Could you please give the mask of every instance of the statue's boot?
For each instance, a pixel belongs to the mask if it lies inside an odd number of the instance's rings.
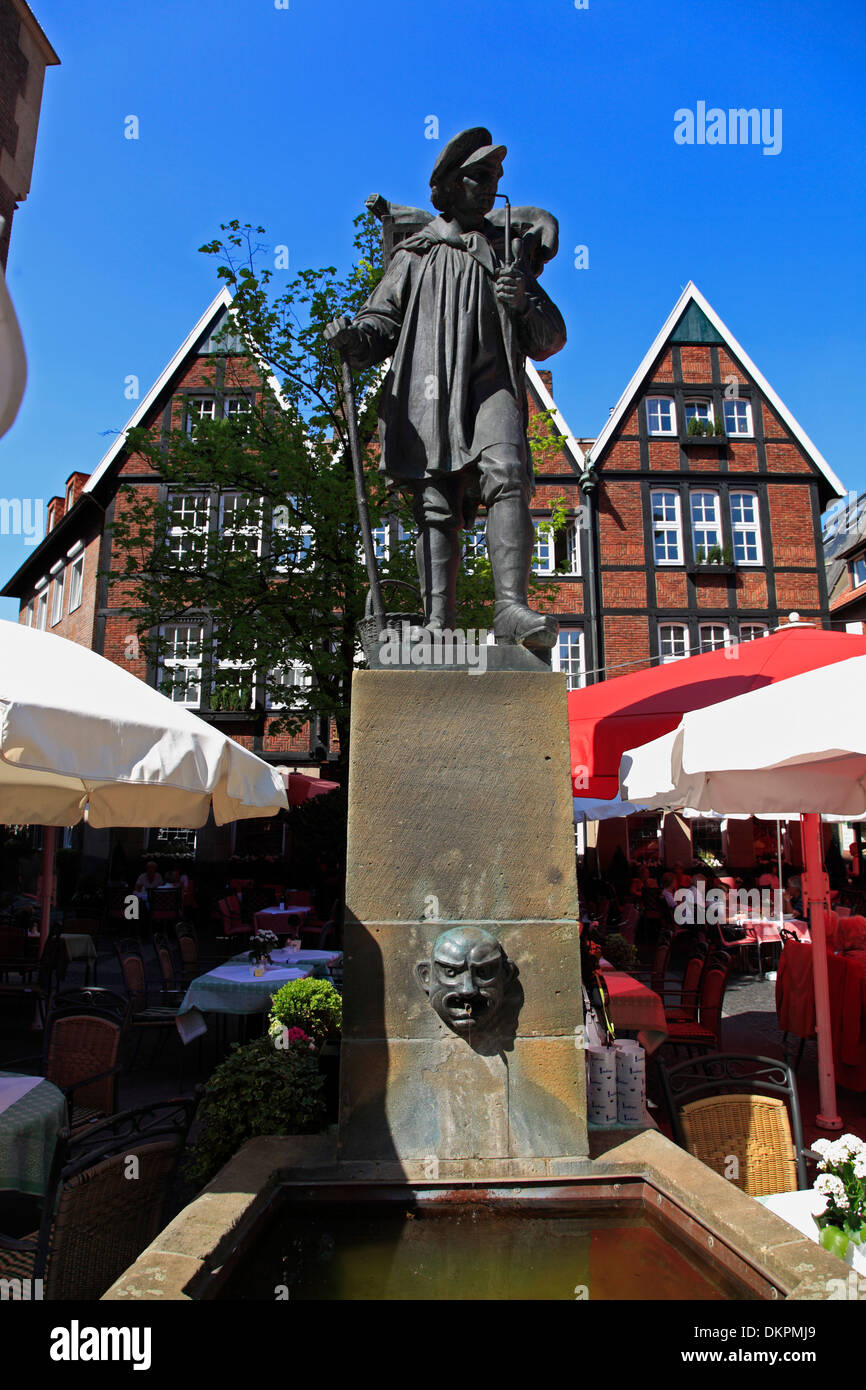
[[[453,630],[456,625],[456,584],[461,555],[460,529],[428,525],[421,529],[416,544],[416,559],[424,606],[425,626],[432,631],[446,629]]]
[[[519,644],[531,648],[550,649],[557,641],[558,621],[530,609],[528,602],[528,586],[535,541],[535,531],[524,500],[519,497],[505,497],[495,501],[488,507],[487,534],[488,551],[493,572],[495,600],[494,617],[494,632],[497,643]]]

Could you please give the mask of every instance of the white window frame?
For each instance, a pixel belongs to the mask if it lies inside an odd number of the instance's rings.
[[[52,596],[51,615],[51,623],[52,627],[61,621],[64,615],[65,570],[61,569],[55,576]]]
[[[690,654],[690,637],[688,625],[680,622],[659,622],[658,627],[658,645],[660,664],[667,664],[687,658]],[[665,653],[665,645],[668,640],[664,634],[668,633],[672,634],[676,632],[682,636],[683,652],[672,651]],[[672,641],[669,645],[673,645]]]
[[[866,582],[866,555],[861,555],[852,560],[851,565],[851,569],[852,587],[858,587]]]
[[[655,396],[646,398],[646,418],[649,437],[660,437],[671,438],[677,436],[677,429],[676,406],[673,397],[663,397]],[[669,427],[662,427],[662,416],[669,413],[670,423]],[[658,418],[658,426],[654,425],[653,420],[654,413]],[[664,411],[660,407],[670,408]],[[654,406],[659,408],[654,410]]]
[[[532,573],[547,575],[555,573],[555,538],[551,522],[547,518],[534,523],[535,529],[535,540],[532,564]]]
[[[83,602],[84,556],[83,553],[73,561],[68,568],[70,576],[68,594],[68,613],[75,611]]]
[[[551,651],[551,668],[555,671],[565,672],[567,679],[567,687],[568,691],[582,688],[585,684],[586,663],[585,658],[585,636],[583,627],[560,626],[557,642]]]
[[[271,693],[273,684],[290,685],[299,690],[308,691],[313,687],[313,670],[299,659],[284,663],[282,667],[272,668],[268,673],[266,695],[266,705],[269,710],[276,711],[306,707],[306,700],[294,699],[287,703],[274,698]],[[291,669],[291,680],[285,679]]]
[[[180,566],[196,555],[206,556],[211,513],[211,499],[207,491],[192,492],[179,492],[170,494],[168,500],[169,515],[167,533],[167,543],[170,555]],[[192,504],[189,510],[193,520],[192,526],[185,523],[186,503],[203,502],[203,519],[201,515],[202,508]],[[180,523],[173,520],[174,512],[179,509]],[[204,539],[199,550],[196,546],[196,538]]]
[[[38,630],[46,630],[48,613],[48,592],[46,587],[39,593],[36,603],[36,620],[35,625]]]
[[[204,625],[194,623],[163,624],[158,631],[163,643],[170,640],[170,634],[198,632],[198,656],[194,657],[163,654],[160,658],[160,673],[159,688],[172,702],[188,708],[201,708],[201,698],[204,634]],[[164,673],[185,670],[194,674],[194,682],[187,681],[186,691],[192,682],[196,687],[196,693],[190,698],[185,692],[182,698],[178,698],[179,686],[173,685],[174,677],[167,683]],[[170,685],[168,689],[162,689],[166,685]],[[174,650],[177,651],[176,639]]]
[[[744,438],[753,436],[753,426],[751,401],[741,397],[734,397],[723,400],[723,419],[726,435],[733,438]],[[738,414],[742,408],[745,412],[745,428],[731,428],[739,425]]]
[[[690,491],[690,511],[692,535],[693,559],[697,562],[699,549],[704,551],[704,563],[710,550],[716,545],[721,551],[723,544],[723,536],[721,522],[720,498],[718,492],[711,489],[696,488]],[[713,518],[711,522],[697,520],[695,510],[697,499],[709,499],[713,501]],[[697,539],[699,531],[703,533],[714,530],[718,538],[710,544],[703,542],[699,544]],[[706,503],[702,502],[702,507],[706,510]]]
[[[676,490],[671,488],[662,489],[658,488],[651,491],[650,499],[654,562],[657,567],[674,566],[683,566],[683,537],[680,493]],[[656,545],[656,537],[663,532],[667,535],[675,533],[677,554],[675,558],[659,558]],[[658,519],[654,516],[657,498],[673,498],[675,517]],[[666,542],[665,549],[670,548]]]
[[[224,396],[223,405],[223,418],[236,420],[240,417],[248,415],[252,412],[252,402],[249,396],[242,394],[233,394]]]
[[[282,535],[297,542],[291,551],[287,548],[284,558],[273,563],[277,573],[288,573],[301,559],[309,555],[315,533],[313,527],[306,523],[298,524],[291,519],[298,513],[296,498],[287,495],[286,502],[273,507],[272,518],[272,535]],[[286,511],[288,519],[285,526],[280,524],[279,519],[281,511]]]
[[[684,426],[687,436],[691,418],[698,418],[709,423],[714,427],[715,422],[713,402],[705,398],[692,398],[684,401]],[[704,410],[707,414],[701,414]]]
[[[189,396],[186,402],[186,434],[194,439],[197,425],[206,419],[212,422],[217,419],[217,400],[215,396]]]
[[[757,493],[750,490],[736,490],[729,493],[729,506],[731,521],[733,558],[735,565],[745,567],[760,567],[763,563],[760,517],[760,501]],[[748,498],[752,500],[754,509],[754,520],[748,522],[736,521],[734,513],[735,499]],[[739,558],[737,554],[737,540],[746,537],[754,537],[756,558]]]
[[[579,523],[575,518],[566,523],[565,534],[565,555],[566,559],[565,570],[566,574],[579,577],[581,573],[581,553],[580,536],[581,528]]]
[[[221,494],[219,500],[219,522],[221,535],[229,544],[228,548],[233,553],[240,553],[244,551],[260,556],[262,540],[262,501],[260,497],[253,508],[249,495],[236,491],[229,491]],[[241,501],[244,510],[249,509],[256,518],[256,522],[248,522],[237,527],[231,525],[231,519],[227,522],[226,517],[227,511],[231,517],[231,508],[226,505]],[[255,541],[255,546],[247,545],[246,541]],[[235,540],[242,542],[236,547]]]
[[[474,526],[465,531],[463,542],[463,553],[464,561],[468,569],[472,569],[478,560],[487,558],[486,531],[486,522],[476,522]]]
[[[256,698],[255,662],[251,660],[227,659],[218,659],[213,663],[211,685],[211,694],[209,706],[217,715],[221,713],[248,713],[254,709]],[[240,710],[222,710],[216,707],[213,702],[216,688],[222,684],[232,684],[232,680],[222,681],[221,676],[249,672],[254,676],[250,682],[250,696],[248,704]],[[239,687],[242,682],[238,681]]]
[[[741,622],[739,625],[739,638],[740,642],[744,642],[756,640],[769,635],[769,627],[766,623],[760,622]],[[750,635],[744,635],[747,631]]]
[[[699,623],[699,653],[721,650],[731,646],[730,630],[726,624],[718,621],[707,621]],[[706,644],[705,634],[710,631],[721,633],[721,640],[712,639],[709,645]]]

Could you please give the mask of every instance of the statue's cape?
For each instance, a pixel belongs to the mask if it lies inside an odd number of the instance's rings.
[[[531,274],[536,278],[540,275],[545,264],[557,254],[559,235],[558,221],[553,214],[534,205],[511,207],[512,238],[519,237],[523,242],[523,254]],[[422,252],[429,249],[432,241],[424,236],[434,223],[441,227],[448,226],[444,219],[419,208],[391,203],[380,195],[371,195],[366,203],[383,223],[389,219],[394,237],[394,246]],[[505,207],[497,207],[486,220],[491,239],[501,240],[504,232]],[[401,229],[414,229],[401,240]],[[436,240],[447,240],[451,238],[433,234]]]

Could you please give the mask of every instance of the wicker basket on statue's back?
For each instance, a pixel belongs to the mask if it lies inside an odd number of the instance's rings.
[[[368,590],[365,605],[365,615],[357,624],[359,636],[367,662],[372,665],[378,656],[380,641],[381,625],[372,613],[372,593]],[[389,613],[385,614],[385,628],[401,634],[404,623],[411,628],[424,626],[425,618],[416,612]],[[408,590],[420,600],[420,589],[406,582],[394,579],[384,579],[381,588],[397,586]]]

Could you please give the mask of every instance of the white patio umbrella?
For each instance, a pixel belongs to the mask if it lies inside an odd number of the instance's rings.
[[[85,818],[95,828],[151,826],[198,828],[206,823],[211,807],[217,825],[244,818],[268,816],[289,806],[281,775],[255,755],[127,671],[75,642],[3,620],[0,624],[0,822],[38,824],[50,827],[73,825]],[[43,882],[43,939],[47,932],[52,884]]]
[[[866,657],[861,656],[805,673],[721,703],[686,714],[675,731],[623,755],[619,774],[622,797],[658,808],[681,804],[730,813],[798,813],[802,816],[806,895],[810,908],[819,1059],[820,1112],[815,1122],[831,1130],[842,1126],[836,1110],[825,942],[825,913],[827,889],[820,829],[821,813],[858,816],[866,810],[866,725],[863,718],[863,692],[866,684]]]

